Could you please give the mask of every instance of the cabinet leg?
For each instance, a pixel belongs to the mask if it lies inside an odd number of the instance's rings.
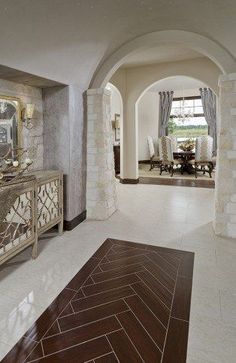
[[[63,220],[59,223],[58,224],[58,231],[59,235],[62,235],[63,233]]]
[[[32,252],[32,258],[35,259],[37,258],[38,254],[38,240],[37,238],[34,244],[33,243]]]

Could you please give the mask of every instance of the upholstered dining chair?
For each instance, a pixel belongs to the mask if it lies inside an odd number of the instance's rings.
[[[210,178],[212,177],[213,163],[212,155],[213,147],[213,138],[210,136],[201,136],[196,138],[195,149],[195,160],[192,161],[192,165],[193,163],[195,167],[195,176],[197,179],[197,174],[198,170],[199,172],[201,171],[205,174],[206,172],[209,173]]]
[[[167,136],[171,139],[172,149],[173,152],[177,152],[178,150],[178,146],[177,137],[172,135]]]
[[[182,164],[182,160],[175,160],[173,156],[172,142],[170,138],[166,136],[162,136],[159,140],[159,148],[161,164],[160,167],[160,175],[161,175],[163,171],[169,171],[172,178],[174,171],[174,166],[176,165],[180,165]]]
[[[159,156],[155,154],[155,151],[153,139],[151,136],[148,136],[147,139],[149,151],[150,157],[150,167],[149,171],[150,171],[155,167],[159,167],[160,165],[160,161]]]

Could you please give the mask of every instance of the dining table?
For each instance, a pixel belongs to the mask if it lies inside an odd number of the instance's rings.
[[[190,160],[193,160],[195,157],[195,150],[189,151],[184,151],[180,149],[174,152],[173,151],[173,155],[174,159],[181,159],[182,161],[182,167],[181,171],[183,172],[187,172],[188,174],[192,174],[194,173],[194,169],[192,163],[191,165]]]

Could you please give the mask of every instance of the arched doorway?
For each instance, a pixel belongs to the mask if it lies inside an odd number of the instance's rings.
[[[104,87],[114,74],[119,67],[132,55],[142,49],[148,49],[154,46],[173,45],[177,47],[185,46],[196,51],[200,54],[205,57],[204,61],[208,61],[215,65],[218,70],[218,78],[221,74],[220,81],[220,90],[219,103],[221,104],[220,123],[218,165],[222,166],[216,177],[216,209],[214,225],[217,233],[228,236],[236,236],[235,212],[236,208],[229,200],[236,194],[236,185],[229,179],[236,176],[234,161],[236,157],[234,150],[234,142],[232,138],[232,128],[235,133],[235,123],[232,124],[235,113],[234,103],[234,81],[236,84],[236,75],[227,74],[236,70],[236,64],[233,56],[217,43],[205,37],[195,33],[171,30],[151,33],[145,35],[137,38],[123,45],[103,62],[98,68],[94,75],[90,85],[91,89],[88,92],[90,99],[90,103],[95,102],[91,100],[92,93],[94,99],[100,98],[101,104],[100,103],[99,119],[104,119],[105,110],[109,108],[109,105],[104,103],[104,97],[98,96],[104,93]],[[121,91],[123,99],[128,100],[128,103],[124,104],[123,151],[125,155],[123,169],[124,175],[135,182],[135,176],[139,173],[136,166],[130,175],[128,173],[127,163],[131,163],[132,159],[137,158],[137,148],[131,155],[128,151],[129,138],[135,127],[135,103],[140,94],[134,93],[127,94],[127,89],[125,89],[125,99]],[[101,217],[101,219],[107,218],[115,209],[114,203],[110,212]],[[133,114],[131,123],[128,123],[127,114]],[[230,141],[226,144],[225,139],[227,138],[226,133]],[[98,185],[101,185],[100,181],[100,177],[97,178]],[[225,194],[225,185],[228,185],[228,190]],[[114,196],[113,200],[115,200],[115,188],[111,187],[114,192]],[[135,138],[137,138],[137,130],[134,131]],[[90,177],[88,174],[88,183],[90,183]],[[110,181],[113,186],[113,181],[111,177]],[[89,187],[86,192],[90,194]],[[185,74],[179,71],[177,74]],[[94,205],[98,205],[96,201]]]
[[[184,142],[189,139],[194,142],[197,136],[209,135],[209,128],[204,116],[202,102],[200,94],[200,88],[207,88],[210,86],[201,80],[183,76],[172,76],[158,81],[150,85],[144,90],[136,102],[136,120],[138,132],[138,156],[139,176],[141,182],[159,183],[162,184],[172,182],[176,181],[176,185],[199,185],[214,186],[214,181],[210,179],[208,174],[199,173],[198,180],[195,180],[192,168],[186,169],[184,173],[180,175],[180,168],[176,168],[173,180],[169,180],[169,174],[165,172],[160,176],[159,173],[159,168],[150,171],[150,165],[149,161],[150,157],[149,149],[147,140],[150,135],[153,141],[156,155],[159,153],[158,143],[160,126],[159,121],[159,93],[165,91],[173,91],[173,100],[170,121],[167,126],[166,134],[175,138],[179,146]],[[186,112],[191,112],[187,120],[179,120],[176,114],[179,108],[184,104],[186,108]],[[213,170],[213,180],[216,173]],[[218,116],[216,120],[218,129]],[[198,183],[199,179],[202,182]]]
[[[164,31],[160,31],[149,33],[134,39],[127,43],[126,43],[104,61],[97,69],[91,83],[90,88],[97,88],[104,87],[116,71],[125,61],[128,56],[140,49],[147,49],[156,46],[171,44],[178,44],[179,46],[184,45],[189,48],[194,49],[211,60],[221,69],[222,73],[227,73],[234,72],[236,68],[236,62],[233,56],[216,42],[206,37],[199,34],[180,30],[168,30]]]

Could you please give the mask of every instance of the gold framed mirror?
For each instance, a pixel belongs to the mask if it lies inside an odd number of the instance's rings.
[[[21,107],[21,103],[20,99],[16,97],[6,96],[0,96],[0,157],[3,157],[6,153],[7,150],[12,149],[12,154],[11,156],[13,160],[18,160],[18,155],[17,151],[22,147],[22,126]]]

